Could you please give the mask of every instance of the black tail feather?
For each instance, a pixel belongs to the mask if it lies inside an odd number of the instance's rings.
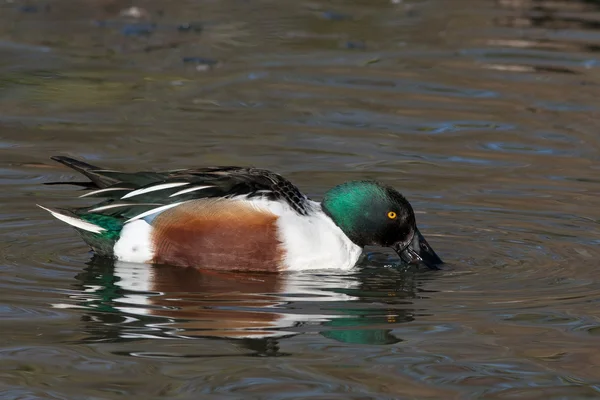
[[[83,174],[89,170],[98,170],[102,168],[68,157],[64,156],[52,156],[51,159],[67,166],[74,169],[79,172]]]
[[[95,183],[91,182],[86,182],[66,181],[57,181],[53,182],[45,182],[42,184],[47,185],[67,185],[65,184],[79,186],[85,189],[97,189],[99,188]]]
[[[51,159],[67,166],[82,174],[91,180],[93,184],[83,185],[77,182],[67,182],[71,184],[90,187],[104,188],[119,182],[119,180],[107,177],[97,171],[102,171],[102,168],[65,156],[52,156]],[[55,182],[53,184],[57,184],[60,182]]]

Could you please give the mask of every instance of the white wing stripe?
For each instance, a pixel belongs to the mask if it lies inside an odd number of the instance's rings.
[[[192,192],[193,191],[205,189],[215,187],[213,186],[198,186],[196,187],[195,187],[184,189],[175,193],[172,194],[168,197],[172,197],[186,193]]]
[[[112,188],[109,188],[101,189],[89,192],[84,194],[78,197],[82,198],[95,195],[98,194],[111,191],[115,191],[132,190],[131,188],[125,188],[116,187]]]
[[[86,212],[91,213],[107,210],[113,208],[123,207],[128,206],[132,207],[139,206],[147,206],[152,205],[159,206],[162,204],[158,203],[115,203],[117,204],[112,204],[104,206],[97,207],[89,210]]]
[[[127,223],[140,219],[150,215],[164,211],[170,208],[175,207],[188,201],[181,201],[183,202],[179,202],[162,206],[160,207],[149,210],[130,219],[124,222]]]
[[[143,194],[148,193],[154,191],[162,190],[177,187],[186,185],[190,184],[186,182],[175,182],[173,183],[169,183],[161,184],[136,190],[126,194],[120,199],[124,199]]]

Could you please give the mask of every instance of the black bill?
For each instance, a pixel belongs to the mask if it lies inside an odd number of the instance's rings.
[[[440,258],[430,246],[417,228],[413,239],[409,245],[403,249],[395,249],[404,262],[411,264],[419,264],[421,263],[431,269],[439,269],[443,262]]]

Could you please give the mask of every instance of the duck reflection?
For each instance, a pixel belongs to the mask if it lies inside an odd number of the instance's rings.
[[[307,332],[318,333],[333,340],[350,343],[375,344],[391,344],[401,341],[391,332],[400,323],[413,320],[414,311],[411,304],[419,291],[415,275],[384,268],[362,268],[351,274],[267,274],[225,273],[189,268],[124,263],[93,257],[84,271],[77,276],[77,291],[69,297],[77,302],[57,306],[84,309],[85,330],[88,335],[85,341],[117,341],[147,338],[210,338],[237,339],[247,348],[259,354],[278,354],[278,339]]]

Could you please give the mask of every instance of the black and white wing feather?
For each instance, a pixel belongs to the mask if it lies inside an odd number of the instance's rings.
[[[65,157],[53,157],[53,159],[76,170],[89,178],[98,189],[84,193],[81,197],[98,197],[107,199],[102,203],[77,211],[99,213],[126,218],[131,218],[156,208],[186,201],[205,198],[233,198],[237,197],[258,198],[286,202],[298,215],[308,215],[311,206],[310,201],[296,186],[280,175],[264,169],[237,167],[211,167],[160,172],[145,172],[129,173],[104,169]]]

